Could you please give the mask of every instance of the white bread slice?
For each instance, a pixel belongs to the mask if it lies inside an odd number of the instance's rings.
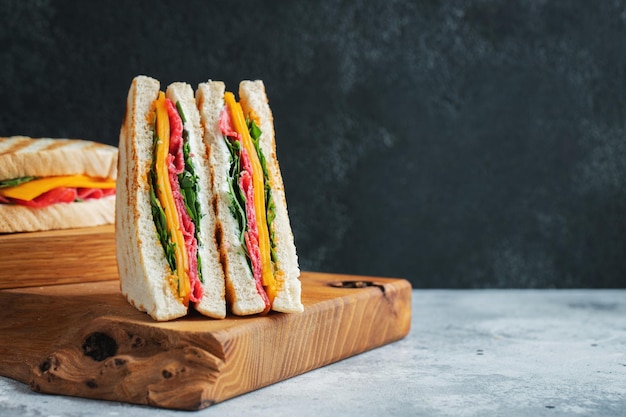
[[[27,176],[47,177],[51,176],[83,174],[94,177],[114,179],[117,177],[117,165],[118,151],[116,147],[85,140],[73,139],[33,138],[22,136],[0,137],[0,180],[4,180]],[[25,206],[8,204],[0,204],[0,233],[30,232],[95,226],[114,223],[115,213],[115,195],[104,198],[68,203],[59,203],[43,208],[33,208]]]
[[[114,223],[115,217],[115,195],[102,198],[70,203],[59,203],[41,208],[33,208],[19,205],[7,204],[0,204],[0,233],[28,232],[89,227]]]
[[[276,278],[279,283],[279,289],[272,306],[272,310],[289,313],[303,311],[303,306],[301,302],[301,284],[299,278],[300,272],[294,239],[289,219],[283,182],[276,152],[276,147],[273,117],[268,101],[264,85],[261,80],[251,81],[245,80],[240,83],[239,89],[240,101],[245,115],[252,111],[258,115],[260,122],[261,136],[258,142],[267,162],[267,167],[270,179],[272,194],[276,208],[275,212],[276,216],[272,225],[276,243],[277,262],[283,274],[277,274]]]
[[[0,180],[9,179],[26,176],[46,176],[84,174],[89,176],[116,179],[117,174],[117,163],[118,151],[116,147],[86,140],[74,139],[33,138],[22,136],[0,137]]]
[[[119,148],[119,156],[116,207],[116,237],[117,259],[121,290],[129,302],[139,310],[147,312],[152,318],[158,321],[170,320],[187,315],[187,307],[175,296],[168,279],[171,273],[158,237],[151,210],[149,172],[152,159],[153,147],[154,102],[160,90],[159,81],[146,76],[137,76],[133,80],[128,93],[125,117],[120,131]]]
[[[217,219],[220,254],[220,259],[224,268],[226,288],[226,300],[233,314],[240,315],[246,315],[260,313],[265,309],[265,303],[256,290],[253,276],[244,254],[245,250],[239,239],[239,226],[230,211],[229,197],[228,174],[230,166],[230,153],[219,128],[219,117],[224,104],[223,98],[225,90],[224,83],[211,81],[199,84],[196,94],[196,100],[200,113],[202,125],[204,129],[204,139],[210,152],[210,162],[212,169],[214,204]]]
[[[234,314],[241,315],[255,314],[264,311],[264,304],[256,289],[253,277],[245,256],[245,250],[239,240],[239,226],[230,212],[228,177],[230,162],[230,153],[219,128],[219,117],[224,105],[225,84],[217,81],[209,81],[198,86],[196,97],[205,133],[204,138],[211,150],[211,161],[213,168],[213,182],[218,223],[221,228],[221,243],[220,247],[226,280],[226,298]],[[273,223],[275,235],[277,239],[277,255],[282,272],[277,275],[280,288],[272,306],[272,310],[284,312],[300,312],[304,310],[301,301],[301,285],[298,278],[300,274],[294,241],[288,217],[282,179],[276,158],[273,122],[262,81],[242,82],[240,86],[240,96],[245,114],[252,108],[260,116],[263,133],[260,140],[262,150],[266,158],[276,209],[276,218]]]
[[[170,98],[175,104],[179,102],[186,119],[184,127],[188,132],[191,158],[194,166],[194,170],[198,180],[198,193],[197,197],[202,215],[200,219],[199,232],[198,252],[201,260],[201,274],[203,281],[204,294],[201,300],[193,305],[196,310],[207,316],[215,318],[224,318],[226,314],[224,276],[219,260],[219,254],[216,239],[216,226],[215,215],[212,203],[211,181],[207,149],[203,140],[203,134],[192,88],[189,84],[177,82],[169,85],[166,91],[166,97]]]

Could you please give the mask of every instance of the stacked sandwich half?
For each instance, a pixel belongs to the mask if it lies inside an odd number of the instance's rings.
[[[118,151],[115,147],[91,141],[75,139],[32,138],[23,136],[0,137],[0,234],[9,233],[42,231],[88,227],[113,223],[115,215],[115,194]]]
[[[173,83],[162,91],[158,81],[145,75],[133,79],[128,95],[126,113],[120,134],[116,210],[117,257],[122,291],[130,303],[156,320],[170,320],[186,315],[190,307],[209,317],[224,318],[228,310],[237,315],[266,313],[271,310],[290,313],[303,311],[298,262],[288,215],[282,179],[276,156],[273,122],[263,83],[259,81],[243,81],[239,87],[239,102],[233,93],[226,91],[224,83],[211,81],[199,85],[196,94],[187,83]]]

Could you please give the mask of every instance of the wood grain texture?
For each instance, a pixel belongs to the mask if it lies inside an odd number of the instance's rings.
[[[229,316],[223,320],[212,320],[193,313],[184,318],[169,322],[156,322],[130,306],[121,295],[118,281],[110,281],[29,288],[4,289],[0,293],[0,374],[27,383],[34,391],[142,404],[175,409],[196,410],[402,338],[408,334],[411,321],[411,284],[405,280],[302,272],[304,314],[271,313],[266,316],[244,317]],[[350,288],[332,286],[343,281],[367,283]]]
[[[115,242],[114,225],[110,225],[72,229],[24,233],[0,234],[0,256],[2,267],[0,271],[0,289],[9,288],[17,288],[33,286],[111,280],[118,278],[115,250]]]

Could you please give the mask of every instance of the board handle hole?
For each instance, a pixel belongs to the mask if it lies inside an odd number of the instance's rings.
[[[113,338],[105,333],[99,332],[95,332],[88,336],[82,346],[84,355],[88,356],[97,361],[102,361],[115,355],[118,349],[118,344]]]
[[[327,284],[332,287],[339,288],[347,288],[352,289],[359,288],[376,287],[380,289],[384,294],[385,290],[383,285],[371,281],[363,280],[347,280],[343,281],[338,281]]]

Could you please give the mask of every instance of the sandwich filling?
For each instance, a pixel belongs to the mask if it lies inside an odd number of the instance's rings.
[[[155,103],[156,113],[154,135],[154,153],[150,176],[152,211],[156,229],[169,266],[172,273],[169,278],[173,291],[186,307],[190,301],[197,302],[202,298],[203,292],[200,262],[197,249],[200,242],[198,224],[201,215],[197,198],[198,190],[197,179],[191,160],[187,131],[184,127],[185,117],[179,104],[176,105],[161,92]]]
[[[0,181],[0,204],[12,204],[35,208],[44,208],[53,204],[79,202],[86,200],[103,198],[115,194],[116,181],[112,179],[96,178],[82,175],[66,175],[46,177],[37,177],[31,176],[9,179]]]
[[[260,131],[256,114],[252,113],[245,117],[242,109],[232,93],[226,91],[224,98],[226,105],[220,116],[220,128],[230,152],[231,163],[229,172],[230,182],[231,211],[239,223],[240,231],[240,241],[246,252],[246,256],[258,291],[265,303],[265,311],[269,310],[277,293],[280,271],[276,261],[274,236],[272,232],[272,224],[275,217],[275,208],[271,193],[271,185],[264,156],[259,145]]]

